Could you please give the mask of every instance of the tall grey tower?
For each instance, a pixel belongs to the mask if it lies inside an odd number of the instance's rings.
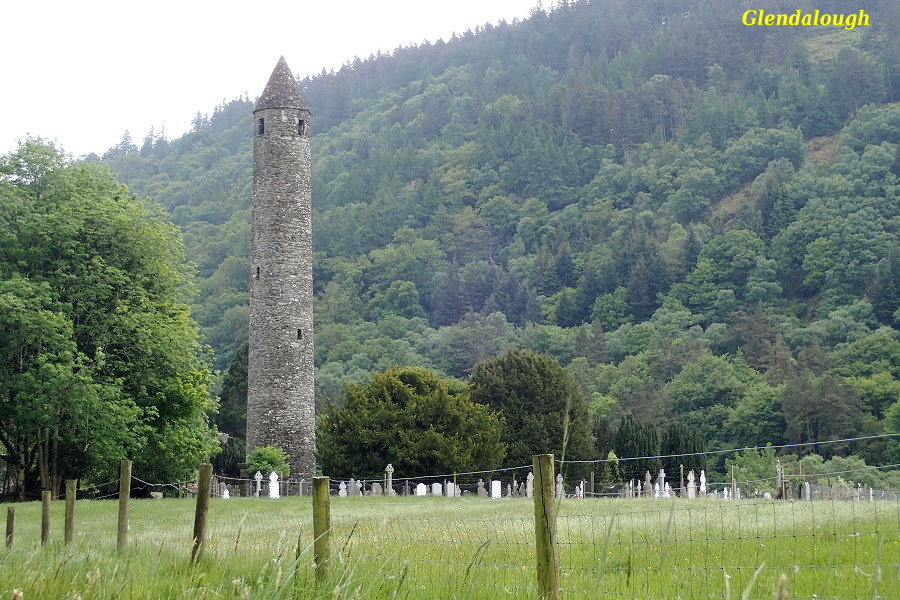
[[[266,445],[277,445],[290,454],[291,477],[315,476],[315,418],[313,340],[310,146],[310,113],[298,85],[283,56],[279,60],[254,110],[254,138],[250,310],[247,427],[247,452]]]

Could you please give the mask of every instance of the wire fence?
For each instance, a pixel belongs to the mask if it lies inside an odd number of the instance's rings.
[[[728,598],[743,595],[747,598],[793,597],[900,599],[900,500],[896,495],[860,493],[822,494],[810,500],[724,499],[723,495],[690,499],[678,497],[576,497],[570,493],[555,499],[559,593],[562,598],[630,597],[637,598]],[[339,496],[341,482],[331,482],[331,567],[344,578],[367,579],[401,597],[458,598],[511,598],[538,597],[534,502],[512,494],[497,498],[478,495],[478,481],[490,480],[483,474],[455,477],[460,495],[402,496],[407,481],[396,482],[396,496]],[[205,551],[214,562],[238,555],[248,565],[300,555],[304,568],[312,569],[313,521],[309,497],[263,498],[212,498]],[[185,499],[131,501],[128,545],[160,549],[189,547],[194,503]],[[117,518],[114,501],[79,500],[76,509],[76,548],[115,547]],[[40,531],[38,518],[29,518],[27,509],[20,514],[16,535],[17,544],[35,544]],[[429,485],[451,483],[453,476],[410,479],[409,483]],[[508,470],[502,476],[508,491],[523,475]],[[53,503],[54,518],[59,518],[60,503]],[[370,492],[373,481],[361,487]]]

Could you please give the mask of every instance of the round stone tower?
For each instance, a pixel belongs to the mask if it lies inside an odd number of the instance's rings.
[[[313,336],[310,149],[310,113],[299,87],[285,60],[281,56],[254,111],[254,139],[248,387],[247,428],[247,454],[260,446],[277,445],[290,454],[291,478],[315,476],[315,422]]]

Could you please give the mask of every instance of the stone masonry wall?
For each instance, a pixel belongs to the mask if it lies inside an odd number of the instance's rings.
[[[315,416],[313,348],[311,206],[309,111],[304,108],[279,107],[258,109],[254,114],[254,149],[251,264],[250,335],[248,381],[247,451],[270,444],[280,446],[290,455],[291,477],[312,477],[315,473]]]

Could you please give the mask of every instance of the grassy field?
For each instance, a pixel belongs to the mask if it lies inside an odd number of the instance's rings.
[[[327,579],[317,585],[311,556],[312,530],[310,498],[212,500],[208,541],[202,560],[194,566],[189,562],[194,504],[188,500],[134,500],[131,504],[128,549],[116,552],[116,502],[78,500],[74,544],[62,545],[63,502],[53,502],[51,543],[40,547],[40,504],[15,504],[16,526],[13,548],[0,554],[0,600],[13,597],[14,590],[22,590],[22,599],[305,598],[536,598],[533,505],[526,499],[430,498],[331,498],[332,556]],[[737,597],[868,598],[900,598],[900,505],[896,502],[788,502],[697,500],[564,500],[557,506],[561,597],[566,598]]]

